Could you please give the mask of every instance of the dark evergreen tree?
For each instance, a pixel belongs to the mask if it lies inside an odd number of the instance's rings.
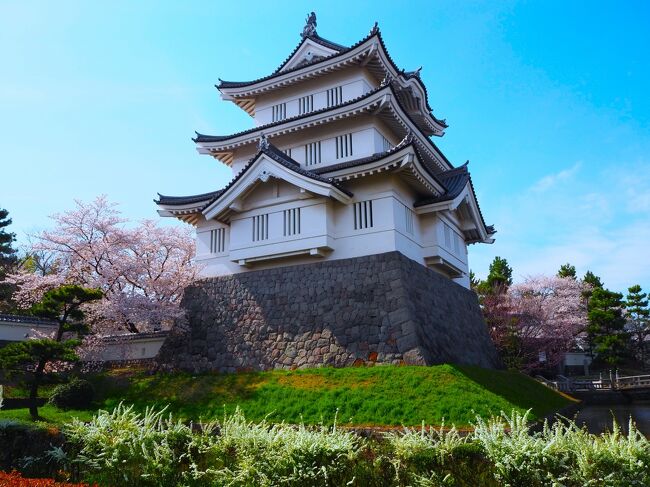
[[[6,275],[14,270],[18,262],[17,253],[13,246],[15,239],[15,234],[7,231],[6,228],[13,222],[8,216],[8,211],[4,209],[0,209],[0,311],[6,311],[11,308],[9,302],[14,289],[13,286],[5,282]]]
[[[625,330],[626,321],[623,315],[623,294],[600,288],[593,288],[588,304],[588,321],[587,332],[590,343],[599,359],[610,365],[616,365],[620,363],[624,355],[628,336]]]
[[[650,313],[649,302],[647,293],[643,293],[640,285],[634,285],[629,288],[625,303],[627,320],[629,329],[636,341],[636,353],[645,369],[645,340],[650,334]]]
[[[583,279],[584,282],[590,285],[592,289],[599,288],[603,288],[603,284],[600,278],[591,272],[591,271],[587,271]]]
[[[561,265],[557,275],[562,278],[568,278],[577,279],[576,268],[572,265],[568,263]]]

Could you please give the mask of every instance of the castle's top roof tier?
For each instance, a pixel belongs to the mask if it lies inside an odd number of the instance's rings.
[[[396,88],[403,104],[409,107],[411,117],[417,119],[423,131],[431,135],[443,135],[447,125],[445,121],[434,116],[428,100],[428,92],[420,77],[421,68],[408,72],[397,67],[387,50],[377,24],[372,29],[368,35],[348,48],[317,35],[315,13],[311,13],[301,35],[301,41],[288,57],[272,74],[250,81],[225,81],[220,79],[216,86],[222,94],[222,98],[234,102],[252,116],[255,114],[256,100],[259,96],[332,73],[355,65],[365,68],[379,82],[390,81]]]

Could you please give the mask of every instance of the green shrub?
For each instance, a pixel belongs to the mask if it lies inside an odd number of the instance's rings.
[[[49,399],[49,403],[63,410],[74,409],[87,409],[91,407],[95,394],[95,390],[92,384],[85,379],[74,378],[67,383],[59,385],[53,391]]]

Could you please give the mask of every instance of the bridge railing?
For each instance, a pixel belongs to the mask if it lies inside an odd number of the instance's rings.
[[[616,389],[627,389],[646,388],[650,388],[650,375],[642,375],[638,376],[634,376],[620,377],[616,380]]]
[[[625,390],[646,388],[650,389],[650,375],[642,375],[638,376],[614,377],[610,379],[602,378],[595,380],[573,380],[562,376],[558,376],[558,380],[549,380],[541,376],[536,376],[536,379],[547,386],[562,392],[604,390]]]

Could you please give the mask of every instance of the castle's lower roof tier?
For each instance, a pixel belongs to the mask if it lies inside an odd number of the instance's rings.
[[[475,220],[476,231],[470,236],[473,241],[488,241],[495,232],[494,227],[486,225],[476,197],[467,164],[447,171],[435,173],[425,163],[412,139],[407,137],[401,143],[387,151],[368,157],[310,170],[304,168],[296,161],[264,139],[258,152],[224,188],[216,191],[190,196],[170,196],[160,195],[156,203],[162,216],[172,216],[192,224],[204,218],[228,223],[232,215],[243,210],[242,201],[257,184],[266,182],[271,177],[288,182],[306,193],[332,198],[342,203],[349,203],[355,195],[346,187],[351,181],[384,173],[395,173],[419,196],[412,205],[414,211],[423,212],[457,208],[464,201],[468,218]]]

